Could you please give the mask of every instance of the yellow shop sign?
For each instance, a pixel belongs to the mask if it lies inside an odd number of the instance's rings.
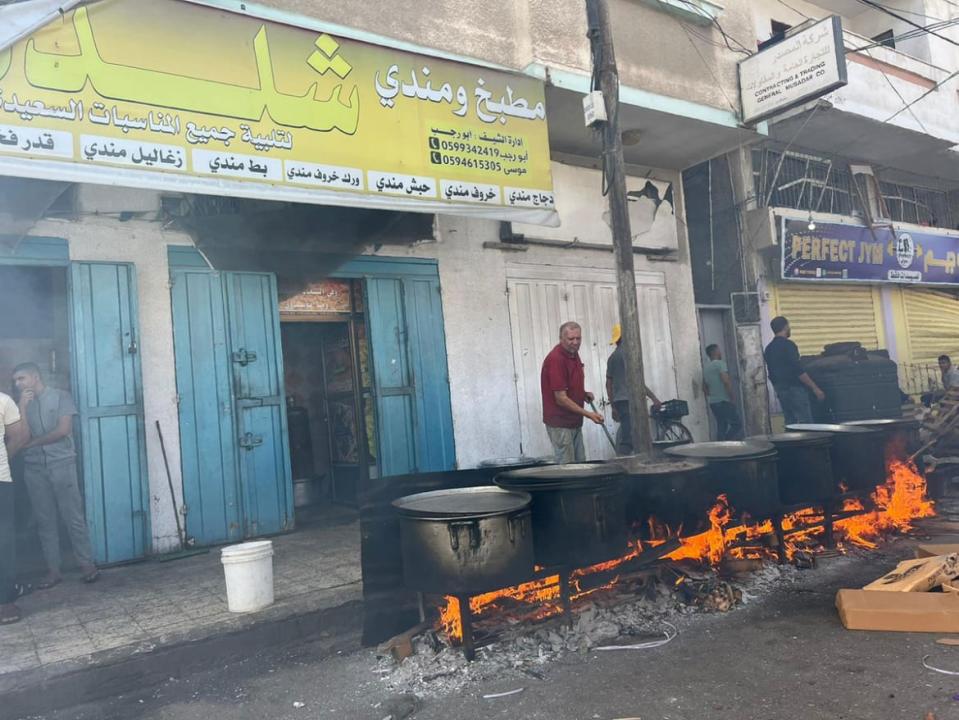
[[[117,0],[80,6],[13,46],[0,50],[0,174],[17,175],[295,201],[475,215],[553,224],[555,219],[543,83],[535,79],[391,49],[176,0]]]

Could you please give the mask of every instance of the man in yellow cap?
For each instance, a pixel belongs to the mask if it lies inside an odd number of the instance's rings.
[[[631,422],[628,400],[628,382],[626,368],[626,361],[621,345],[622,339],[621,324],[614,324],[612,331],[612,336],[610,344],[617,345],[607,362],[606,385],[607,396],[612,404],[612,414],[613,420],[619,422],[619,426],[616,438],[616,451],[618,455],[628,455],[633,453]],[[654,409],[658,409],[662,405],[660,401],[648,387],[644,386],[645,394],[653,404]]]

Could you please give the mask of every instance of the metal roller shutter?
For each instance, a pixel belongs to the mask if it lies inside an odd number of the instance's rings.
[[[876,293],[871,286],[810,285],[794,283],[781,283],[776,288],[778,313],[789,319],[794,340],[803,356],[820,354],[826,344],[858,340],[866,349],[878,349],[881,335],[882,314]]]
[[[950,293],[928,289],[912,288],[903,288],[903,295],[910,350],[910,359],[911,363],[935,364],[939,355],[947,354],[954,358],[959,357],[959,298]]]

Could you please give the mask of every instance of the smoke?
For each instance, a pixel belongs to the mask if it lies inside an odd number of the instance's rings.
[[[349,260],[372,247],[408,244],[432,237],[432,216],[425,214],[231,199],[190,197],[186,199],[175,218],[178,225],[192,236],[197,247],[217,270],[271,272],[283,279],[284,287],[297,290],[328,276]]]

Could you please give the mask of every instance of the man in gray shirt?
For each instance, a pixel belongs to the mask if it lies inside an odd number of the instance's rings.
[[[743,427],[736,407],[731,400],[734,396],[731,380],[726,362],[723,358],[721,349],[715,343],[706,347],[708,361],[704,367],[704,388],[709,405],[717,424],[717,441],[741,440]]]
[[[39,368],[35,363],[24,363],[14,368],[13,379],[20,396],[20,413],[26,419],[31,436],[23,451],[25,482],[38,526],[38,532],[49,574],[36,586],[42,589],[52,587],[62,580],[58,513],[68,531],[74,554],[80,567],[84,582],[95,582],[100,574],[95,566],[79,488],[73,433],[73,418],[78,411],[69,392],[45,386]]]
[[[617,324],[613,326],[611,343],[617,346],[607,361],[606,384],[607,396],[612,404],[612,414],[613,420],[619,423],[616,438],[616,455],[629,455],[633,453],[631,421],[628,399],[628,382],[625,357],[621,349],[621,326]],[[648,387],[644,387],[645,394],[653,404],[657,410],[661,403]]]

